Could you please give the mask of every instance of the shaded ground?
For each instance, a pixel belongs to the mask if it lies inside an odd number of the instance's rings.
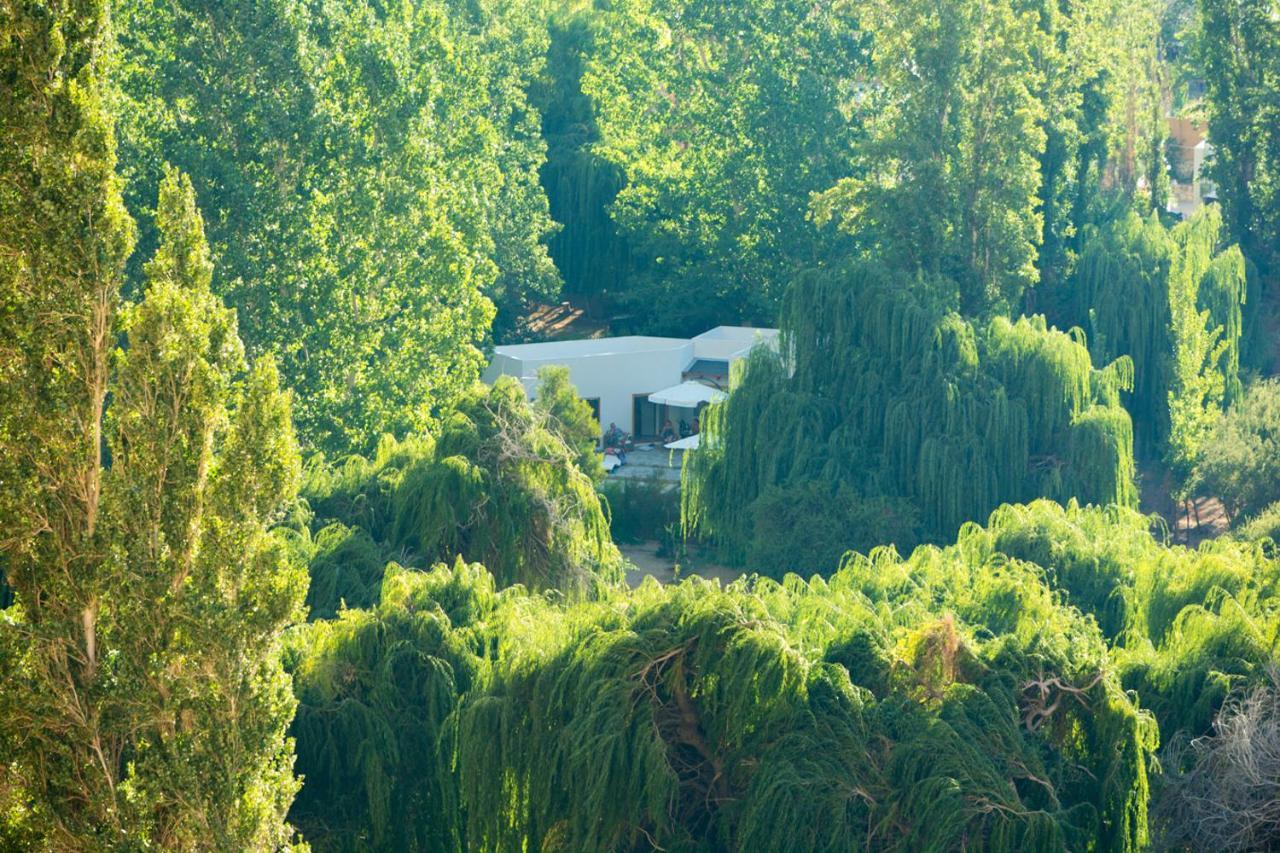
[[[531,339],[543,341],[602,337],[608,330],[607,323],[589,318],[585,310],[568,302],[553,305],[536,303],[522,320]]]
[[[1171,495],[1171,484],[1167,475],[1158,465],[1146,464],[1140,470],[1141,484],[1140,510],[1145,513],[1157,513],[1168,523],[1171,537],[1174,542],[1194,546],[1205,540],[1219,536],[1227,531],[1229,524],[1224,507],[1217,498],[1204,497],[1184,503],[1174,500]]]
[[[659,544],[656,540],[634,545],[619,545],[619,549],[631,566],[627,572],[626,580],[629,586],[636,587],[650,574],[663,584],[675,583],[692,573],[709,579],[717,579],[724,585],[741,576],[741,571],[703,560],[698,551],[693,550],[680,568],[679,578],[675,573],[675,565],[672,559],[658,556]]]

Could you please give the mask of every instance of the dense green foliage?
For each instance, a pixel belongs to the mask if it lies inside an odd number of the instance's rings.
[[[954,547],[920,549],[905,561],[888,549],[850,558],[830,579],[743,580],[725,589],[697,578],[666,589],[652,583],[593,602],[561,603],[514,588],[495,596],[489,575],[475,565],[388,574],[379,607],[309,628],[295,665],[303,706],[298,728],[300,763],[310,766],[312,842],[320,849],[415,840],[421,849],[532,849],[843,850],[848,849],[1139,850],[1148,843],[1149,770],[1158,739],[1203,734],[1228,688],[1264,683],[1280,625],[1274,614],[1280,567],[1255,546],[1222,542],[1196,551],[1160,545],[1147,519],[1130,510],[1066,508],[1044,502],[997,511],[987,528],[967,525]],[[377,752],[342,749],[351,737],[394,740]]]
[[[838,565],[848,550],[867,552],[878,545],[892,543],[904,551],[909,551],[924,538],[917,508],[908,498],[884,495],[865,495],[848,483],[829,483],[814,479],[788,485],[767,487],[751,502],[746,522],[750,531],[744,562],[755,570],[772,577],[780,577],[789,571],[804,575],[813,571],[827,571]]]
[[[382,581],[380,601],[367,609],[344,611],[337,621],[312,623],[299,630],[292,639],[290,654],[299,704],[292,732],[298,743],[298,770],[307,780],[290,816],[318,850],[368,849],[442,851],[465,850],[448,722],[461,696],[472,689],[488,633],[484,624],[496,605],[492,577],[482,565],[468,566],[459,559],[451,570],[441,566],[429,573],[391,567]]]
[[[491,566],[500,587],[518,583],[532,588],[591,594],[620,579],[621,559],[609,536],[608,521],[589,474],[578,467],[579,451],[562,438],[563,420],[545,408],[529,404],[518,382],[504,376],[492,388],[476,385],[457,405],[437,433],[399,441],[386,437],[372,458],[352,456],[332,466],[317,458],[308,470],[302,493],[313,513],[314,540],[302,549],[311,556],[313,584],[310,600],[313,616],[331,616],[344,600],[350,608],[375,604],[387,556],[424,568],[459,556]],[[586,405],[573,398],[574,409]]]
[[[538,369],[538,381],[534,394],[533,409],[544,417],[547,428],[558,435],[574,453],[574,465],[598,483],[604,476],[602,455],[596,449],[600,434],[600,427],[589,404],[578,398],[576,390],[571,383],[568,368],[557,365],[549,365]]]
[[[950,1],[941,3],[878,0],[860,8],[873,42],[875,81],[860,92],[859,113],[865,117],[869,139],[856,147],[853,173],[814,201],[817,221],[834,220],[876,258],[900,268],[953,279],[965,314],[1016,310],[1023,304],[1024,292],[1042,277],[1050,284],[1060,280],[1069,268],[1081,228],[1095,213],[1104,185],[1132,194],[1143,172],[1162,175],[1157,154],[1163,134],[1153,76],[1155,16],[1150,4],[1128,0],[1090,0],[1071,4]]]
[[[642,327],[670,334],[694,334],[721,323],[769,324],[787,282],[796,272],[840,253],[840,236],[815,230],[806,219],[809,195],[830,186],[851,169],[849,154],[860,132],[846,109],[856,83],[867,74],[866,40],[853,6],[786,0],[746,3],[710,3],[697,0],[622,0],[601,6],[594,23],[597,28],[580,86],[592,101],[600,138],[593,150],[620,169],[626,180],[609,211],[626,238],[632,265],[624,302]]]
[[[1220,412],[1241,395],[1240,364],[1248,286],[1245,262],[1237,246],[1223,247],[1222,219],[1216,208],[1206,208],[1189,221],[1166,230],[1153,215],[1145,221],[1132,212],[1106,224],[1088,241],[1066,298],[1062,316],[1086,329],[1094,358],[1103,362],[1126,354],[1134,361],[1135,387],[1128,403],[1145,456],[1163,455],[1175,477],[1184,483]]]
[[[167,169],[155,209],[160,241],[146,269],[142,299],[117,312],[122,268],[132,235],[113,172],[113,136],[101,110],[100,62],[110,43],[103,7],[91,3],[76,14],[32,7],[0,17],[2,64],[16,80],[0,109],[29,135],[18,148],[5,147],[7,186],[0,196],[0,284],[5,302],[6,369],[0,455],[4,459],[3,560],[17,602],[0,617],[0,709],[8,732],[2,741],[4,822],[56,849],[189,848],[204,844],[231,849],[280,847],[294,834],[283,818],[297,788],[286,730],[295,702],[279,658],[279,633],[300,615],[306,577],[268,527],[296,493],[300,467],[288,398],[269,359],[246,370],[234,315],[211,293],[212,264],[189,180]]]
[[[1047,582],[1073,606],[1092,616],[1113,648],[1113,657],[1123,685],[1138,694],[1142,705],[1155,713],[1166,741],[1179,731],[1194,737],[1208,732],[1216,708],[1233,689],[1262,682],[1280,644],[1280,623],[1276,608],[1280,591],[1280,561],[1257,543],[1223,540],[1203,544],[1199,550],[1163,547],[1152,534],[1153,520],[1119,508],[1101,510],[1036,506],[1004,508],[993,514],[990,527],[991,547],[1003,554],[1043,566]]]
[[[732,561],[744,561],[759,501],[788,500],[825,503],[831,553],[870,542],[880,534],[898,535],[903,545],[915,541],[914,527],[934,541],[949,538],[964,521],[982,518],[999,504],[1042,496],[1126,505],[1136,503],[1130,422],[1118,395],[1132,380],[1131,363],[1124,358],[1101,370],[1094,369],[1084,343],[1033,318],[1012,323],[999,317],[983,330],[911,292],[927,291],[930,283],[862,264],[838,275],[813,274],[797,281],[784,305],[782,354],[759,347],[746,362],[728,401],[712,406],[705,420],[703,448],[685,458],[684,519],[688,533],[714,540]],[[805,556],[807,530],[794,526],[786,541],[771,544]],[[776,564],[751,564],[761,571],[778,572]],[[804,566],[808,570],[831,570],[831,564]]]
[[[1256,849],[1274,846],[1280,747],[1280,384],[1265,379],[1280,265],[1280,14],[1274,0],[735,0],[0,0],[0,849],[64,850],[362,850],[695,851]],[[519,381],[475,382],[489,342],[558,332],[577,307],[610,326],[680,334],[738,321],[782,326],[781,340],[734,366],[731,395],[708,412],[681,482],[604,479],[595,420],[562,367],[542,370],[533,404]],[[1207,114],[1222,206],[1167,225],[1166,108]],[[1235,529],[1194,549],[1169,546],[1164,522],[1135,511],[1137,447],[1176,497],[1220,496]],[[725,586],[700,579],[628,589],[617,541],[656,540],[682,560],[688,533],[755,572]],[[554,306],[563,279],[577,306]]]
[[[1253,540],[1270,539],[1276,543],[1280,543],[1280,501],[1268,506],[1247,521],[1239,530],[1239,535],[1244,538]]]
[[[1200,0],[1197,53],[1206,89],[1210,138],[1215,150],[1209,173],[1217,184],[1230,233],[1248,259],[1260,268],[1272,297],[1280,293],[1280,63],[1280,18],[1273,0]]]
[[[1035,11],[1017,11],[1010,2],[868,3],[866,14],[873,34],[876,73],[867,144],[859,147],[858,175],[845,178],[821,198],[816,208],[819,223],[833,218],[896,266],[954,278],[966,313],[1014,305],[1036,276],[1036,243],[1044,227],[1036,202],[1040,183],[1037,156],[1045,146],[1045,105],[1036,97],[1045,80],[1034,59],[1039,41],[1044,40]]]
[[[330,452],[371,451],[381,433],[422,427],[468,388],[482,365],[477,347],[489,330],[495,300],[508,326],[526,301],[555,293],[559,280],[540,241],[552,225],[536,174],[545,150],[523,88],[541,64],[546,39],[531,4],[427,2],[301,4],[287,0],[236,2],[127,0],[120,4],[123,171],[129,178],[129,206],[139,218],[144,249],[156,239],[149,194],[163,162],[173,162],[190,174],[205,212],[217,266],[215,289],[237,307],[249,352],[277,354],[286,382],[299,394],[297,415],[303,440]]]
[[[1218,419],[1203,448],[1193,474],[1192,488],[1220,498],[1231,517],[1248,517],[1261,513],[1268,505],[1280,501],[1280,382],[1274,380],[1255,383],[1228,413]]]
[[[551,248],[572,293],[609,296],[627,325],[669,332],[697,331],[720,322],[769,320],[794,274],[861,251],[953,278],[967,311],[1018,307],[1028,285],[1063,280],[1073,261],[1084,225],[1099,213],[1101,196],[1141,194],[1158,206],[1164,186],[1156,9],[1140,0],[1096,0],[1067,4],[873,2],[822,4],[769,0],[721,4],[665,0],[565,4],[553,18],[548,78],[537,92],[551,154],[543,176],[555,217],[566,226]],[[813,192],[818,221],[837,220],[853,240],[805,221]]]

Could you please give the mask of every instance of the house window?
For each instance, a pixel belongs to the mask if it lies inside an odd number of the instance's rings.
[[[584,402],[586,402],[591,409],[593,418],[594,418],[598,426],[600,422],[600,398],[584,398]]]

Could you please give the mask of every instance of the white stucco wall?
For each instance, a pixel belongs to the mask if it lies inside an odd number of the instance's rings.
[[[549,347],[540,352],[535,350],[520,357],[497,353],[483,377],[490,383],[501,374],[524,378],[527,389],[532,387],[530,380],[543,365],[556,364],[568,366],[571,381],[583,399],[600,399],[600,426],[606,430],[612,422],[627,433],[634,433],[634,395],[646,395],[681,383],[683,370],[693,359],[693,342],[674,339],[622,342],[615,350],[583,353],[559,352]]]
[[[537,371],[544,365],[566,365],[580,398],[600,400],[600,427],[605,430],[614,422],[625,432],[635,434],[634,397],[653,393],[680,384],[683,373],[696,358],[730,361],[745,356],[752,346],[762,343],[776,347],[777,330],[740,327],[718,327],[692,339],[633,336],[497,346],[482,379],[490,384],[503,374],[519,378],[529,394],[535,391]]]

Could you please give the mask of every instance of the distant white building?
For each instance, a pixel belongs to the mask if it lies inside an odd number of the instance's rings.
[[[681,420],[691,423],[701,405],[694,398],[711,395],[689,394],[690,387],[676,387],[691,382],[713,389],[727,389],[730,366],[760,344],[777,347],[777,329],[721,326],[690,339],[640,336],[589,339],[497,346],[483,379],[490,384],[503,374],[517,378],[532,398],[536,389],[538,369],[546,365],[566,365],[579,395],[591,405],[603,430],[613,424],[639,438],[656,438],[668,417],[677,426]],[[692,405],[678,406],[650,401],[650,397],[673,400],[687,399]]]

